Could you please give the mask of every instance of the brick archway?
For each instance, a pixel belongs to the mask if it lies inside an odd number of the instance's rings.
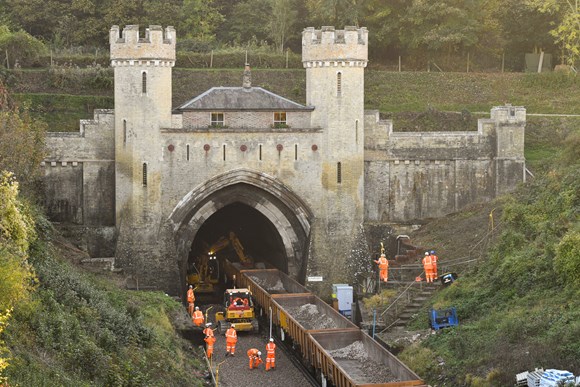
[[[236,169],[214,177],[203,184],[196,187],[185,196],[173,210],[168,220],[173,230],[174,240],[178,254],[181,276],[185,276],[188,251],[197,233],[206,221],[213,215],[225,207],[235,203],[240,203],[255,209],[271,223],[280,236],[287,261],[288,274],[300,280],[304,278],[306,270],[308,249],[311,227],[314,217],[312,212],[303,200],[290,189],[274,177],[263,173],[247,169]]]

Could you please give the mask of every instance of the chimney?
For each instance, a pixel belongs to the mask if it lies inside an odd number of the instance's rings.
[[[244,89],[250,89],[251,87],[251,72],[249,63],[246,63],[243,75],[243,83],[242,85]]]

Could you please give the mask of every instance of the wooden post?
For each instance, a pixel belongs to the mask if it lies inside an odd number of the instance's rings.
[[[9,69],[10,69],[9,62],[9,58],[7,49],[5,50],[6,60],[6,68]]]
[[[289,56],[289,49],[287,49],[286,52],[286,68],[288,68]]]
[[[213,66],[213,50],[211,50],[210,57],[210,68],[214,67]]]
[[[467,71],[465,72],[469,73],[470,59],[470,54],[468,51],[467,56]]]
[[[52,48],[50,51],[50,67],[53,67],[53,57]]]
[[[401,56],[399,56],[398,59],[398,71],[401,72]]]
[[[542,72],[543,62],[544,57],[544,53],[543,49],[540,53],[540,56],[538,66],[537,72],[540,73]]]
[[[505,58],[505,53],[506,52],[502,51],[502,59],[501,70],[502,74],[504,72]]]
[[[249,63],[248,62],[248,52],[246,49],[245,54],[245,64]]]

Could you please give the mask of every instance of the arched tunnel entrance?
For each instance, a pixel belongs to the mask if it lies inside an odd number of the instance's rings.
[[[212,272],[223,267],[225,260],[240,263],[241,267],[253,268],[258,267],[272,267],[288,273],[288,259],[282,239],[273,224],[257,210],[243,203],[237,202],[228,205],[217,211],[208,219],[203,224],[193,239],[188,258],[188,274],[199,272],[201,261],[208,261],[205,256],[209,255],[216,259],[219,266],[211,267]]]
[[[266,267],[277,268],[303,283],[306,272],[311,225],[314,217],[307,205],[288,187],[275,178],[260,172],[244,169],[237,169],[215,177],[188,193],[174,209],[168,220],[172,226],[183,288],[192,274],[207,276],[207,271],[212,271],[211,275],[219,279],[213,283],[224,285],[224,260],[243,263],[246,258],[249,262],[243,267]]]

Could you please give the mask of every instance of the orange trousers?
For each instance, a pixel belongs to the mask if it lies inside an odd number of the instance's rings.
[[[188,312],[190,316],[193,316],[194,310],[194,303],[189,303],[188,306]]]
[[[250,356],[249,359],[249,367],[250,369],[257,368],[263,362],[261,358],[256,358],[252,356]]]
[[[379,270],[380,280],[386,282],[388,281],[388,269],[381,269]]]
[[[226,352],[230,353],[230,354],[234,355],[235,351],[236,343],[235,341],[226,341]]]
[[[270,368],[275,368],[275,355],[267,355],[265,368],[267,372]]]

